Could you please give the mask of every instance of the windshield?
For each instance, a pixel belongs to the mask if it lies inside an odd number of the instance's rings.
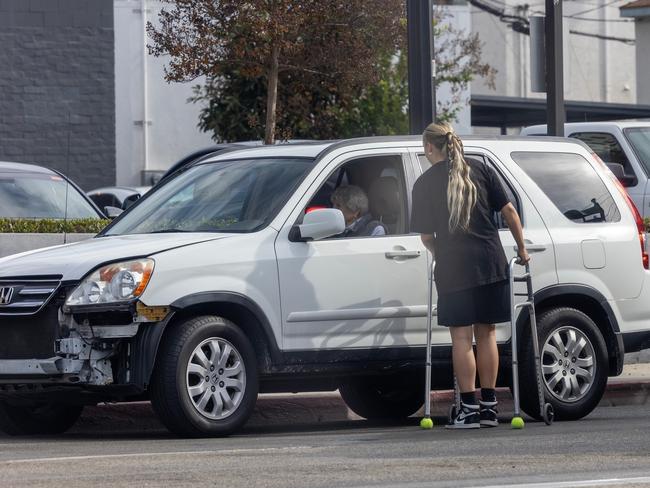
[[[305,158],[270,158],[216,162],[195,166],[173,178],[141,201],[106,231],[103,235],[114,235],[171,232],[252,232],[260,229],[268,224],[312,165],[313,160]]]
[[[648,174],[650,174],[650,127],[638,127],[636,128],[627,128],[624,132],[628,140],[638,158],[644,166]]]
[[[0,171],[0,218],[28,218],[75,219],[90,218],[99,219],[99,215],[78,190],[59,175],[47,174],[22,173],[5,171]]]

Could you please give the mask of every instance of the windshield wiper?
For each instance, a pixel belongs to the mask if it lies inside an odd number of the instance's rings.
[[[160,229],[162,230],[157,230],[149,232],[148,231],[149,234],[168,233],[180,233],[195,232],[190,230],[176,229]]]

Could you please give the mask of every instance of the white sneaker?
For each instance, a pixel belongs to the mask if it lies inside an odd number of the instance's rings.
[[[481,424],[481,419],[479,409],[479,405],[467,405],[461,402],[461,407],[454,420],[446,425],[445,428],[450,429],[473,429],[480,428]]]

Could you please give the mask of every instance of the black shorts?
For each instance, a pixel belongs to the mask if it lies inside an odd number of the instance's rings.
[[[438,298],[437,315],[438,324],[447,327],[472,325],[477,323],[492,324],[510,321],[510,292],[508,279],[498,282],[444,294],[440,294]]]

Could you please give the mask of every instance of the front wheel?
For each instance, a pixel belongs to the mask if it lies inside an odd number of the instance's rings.
[[[572,308],[563,307],[549,310],[541,314],[537,323],[545,402],[550,403],[556,420],[577,420],[589,414],[597,405],[603,396],[607,380],[608,358],[606,344],[601,332],[591,318],[582,312]],[[521,391],[521,407],[528,415],[541,420],[539,405],[533,348],[531,335],[524,333],[522,343],[520,387]]]
[[[238,327],[223,318],[212,316],[203,316],[188,320],[174,327],[165,337],[159,351],[151,386],[151,400],[154,408],[164,425],[171,431],[177,434],[191,437],[228,435],[243,426],[253,411],[258,391],[258,374],[254,351],[248,339]]]
[[[339,391],[343,399],[350,409],[360,416],[370,420],[387,419],[402,419],[408,417],[418,411],[424,403],[424,385],[423,376],[414,372],[410,374],[353,377],[346,380],[339,386]]]
[[[80,416],[84,406],[59,404],[51,402],[41,402],[26,404],[14,404],[4,401],[0,401],[0,430],[7,434],[16,436],[25,435],[50,435],[63,433],[73,426]]]

